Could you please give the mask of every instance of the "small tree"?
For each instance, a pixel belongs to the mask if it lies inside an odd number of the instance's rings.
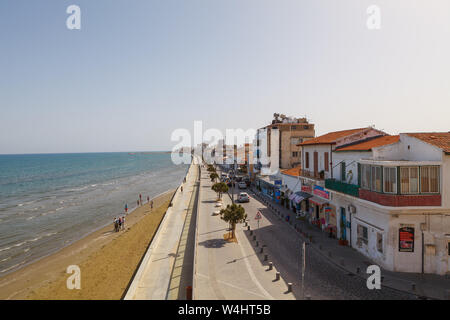
[[[230,224],[232,233],[232,238],[235,238],[235,232],[236,224],[244,222],[247,217],[247,213],[246,215],[245,210],[241,205],[233,204],[231,205],[227,205],[227,207],[226,208],[221,210],[221,217],[222,219]]]
[[[217,180],[219,177],[219,176],[216,172],[212,172],[210,175],[210,178],[212,182],[217,182]]]
[[[218,198],[220,199],[222,198],[222,194],[228,191],[228,186],[223,182],[218,182],[220,183],[216,183],[210,188],[218,194]]]
[[[216,172],[216,170],[213,165],[209,164],[207,170],[209,172]]]

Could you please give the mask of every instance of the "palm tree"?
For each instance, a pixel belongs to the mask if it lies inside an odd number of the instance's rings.
[[[218,198],[220,199],[222,198],[222,194],[228,191],[228,186],[223,182],[218,182],[220,183],[216,183],[210,188],[213,190],[218,194]]]
[[[221,219],[222,219],[230,224],[232,233],[232,238],[235,238],[235,231],[236,225],[237,223],[241,223],[245,221],[247,217],[247,213],[246,215],[245,210],[241,205],[231,204],[233,205],[227,205],[227,207],[226,208],[221,210]]]
[[[210,178],[212,182],[215,181],[213,182],[217,182],[218,177],[219,179],[219,174],[218,176],[217,172],[213,172],[210,174]]]

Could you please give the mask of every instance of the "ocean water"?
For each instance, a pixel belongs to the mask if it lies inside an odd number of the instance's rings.
[[[188,165],[173,165],[170,153],[158,153],[104,153],[70,154],[8,155],[0,155],[0,277],[61,248],[103,226],[112,222],[114,217],[124,212],[125,203],[131,209],[137,206],[137,202],[140,193],[145,203],[148,196],[152,198],[168,190],[178,187],[187,172]]]

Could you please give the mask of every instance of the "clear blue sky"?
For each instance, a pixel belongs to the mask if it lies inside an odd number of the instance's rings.
[[[316,125],[316,134],[337,130],[373,125],[390,133],[418,131],[450,131],[450,1],[446,0],[338,0],[131,0],[71,0],[1,0],[0,5],[0,153],[22,153],[169,150],[175,143],[170,141],[170,133],[177,128],[193,129],[193,120],[203,120],[205,128],[257,128],[269,123],[274,112],[294,116],[306,116]],[[67,30],[66,25],[66,7],[72,4],[80,5],[82,11],[81,30]],[[366,9],[373,3],[381,8],[381,30],[371,31],[366,28]]]

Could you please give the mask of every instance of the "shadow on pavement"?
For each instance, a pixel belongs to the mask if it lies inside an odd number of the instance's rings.
[[[206,248],[220,248],[224,247],[227,242],[223,239],[209,239],[211,240],[206,240],[202,242],[199,242],[199,245],[201,245],[205,247]]]

